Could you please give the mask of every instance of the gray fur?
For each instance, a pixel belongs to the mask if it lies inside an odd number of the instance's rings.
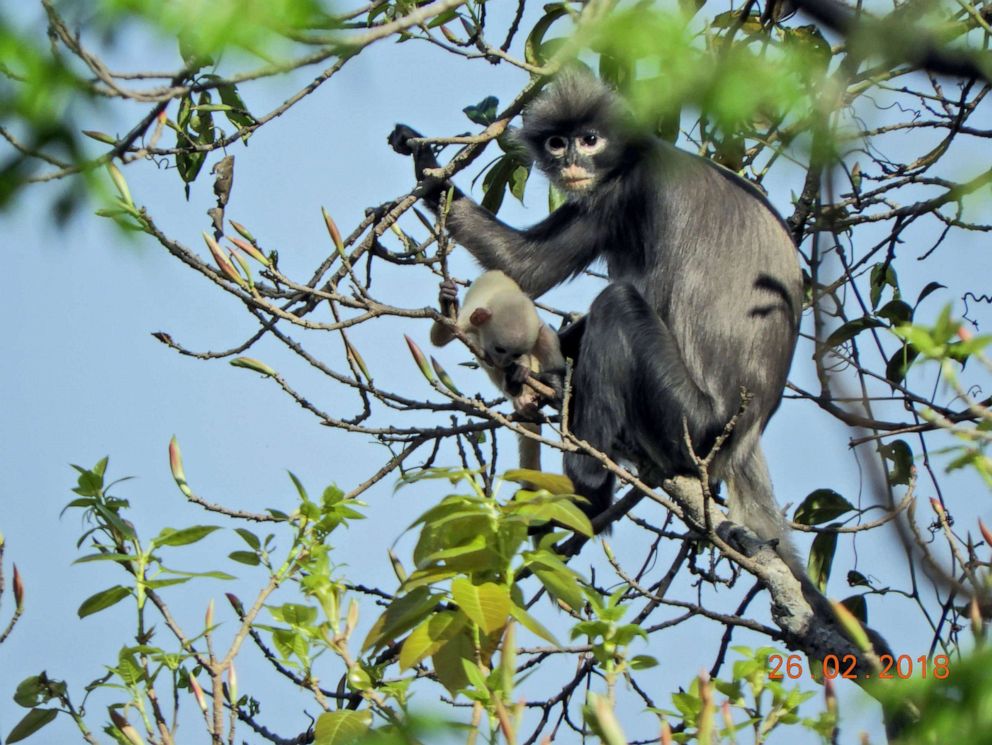
[[[549,88],[527,109],[519,138],[527,143],[539,166],[557,183],[564,168],[579,166],[595,175],[593,188],[574,191],[567,202],[543,221],[522,231],[509,227],[456,189],[447,224],[454,237],[487,269],[502,269],[533,298],[578,274],[600,256],[606,259],[611,283],[594,302],[579,329],[562,332],[565,354],[576,358],[571,418],[574,433],[614,457],[649,457],[665,476],[695,473],[683,440],[683,416],[695,451],[704,456],[739,407],[742,387],[753,398],[712,465],[713,480],[728,482],[732,515],[764,538],[779,541],[782,555],[798,568],[776,505],[760,445],[760,434],[780,402],[795,345],[802,304],[802,283],[795,247],[787,227],[757,190],[738,176],[649,135],[636,134],[627,123],[621,101],[592,76],[570,73]],[[566,453],[565,469],[596,511],[603,511],[612,499],[613,477],[590,457]],[[580,153],[577,144],[590,133],[606,139],[607,147],[592,155]],[[413,151],[419,176],[437,160],[422,148]],[[563,136],[570,144],[567,152],[548,153],[549,136]],[[390,138],[396,148],[416,133],[400,124]],[[435,209],[442,184],[424,196]]]

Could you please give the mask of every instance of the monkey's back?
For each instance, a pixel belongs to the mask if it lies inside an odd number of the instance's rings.
[[[757,190],[732,173],[658,140],[656,148],[638,164],[634,179],[628,175],[628,201],[638,193],[651,195],[642,204],[625,204],[628,214],[645,221],[652,229],[620,237],[607,257],[612,281],[628,281],[637,286],[675,336],[686,365],[695,382],[713,400],[721,419],[729,419],[737,409],[736,391],[743,386],[756,397],[743,425],[758,423],[762,428],[779,401],[791,361],[801,309],[801,276],[796,249],[786,226]],[[642,245],[649,234],[659,237],[657,246]],[[640,261],[640,253],[655,253],[654,261]]]

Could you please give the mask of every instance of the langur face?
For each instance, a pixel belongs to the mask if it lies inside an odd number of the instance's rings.
[[[518,364],[522,364],[526,362],[526,350],[511,347],[509,348],[498,343],[493,343],[484,348],[489,359],[487,360],[493,367],[504,370]]]
[[[573,194],[579,194],[589,191],[598,181],[601,171],[597,164],[596,157],[606,151],[608,140],[593,128],[576,133],[562,134],[552,134],[544,140],[544,156],[541,167],[558,188]]]

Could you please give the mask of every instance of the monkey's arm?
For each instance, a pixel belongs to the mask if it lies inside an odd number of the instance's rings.
[[[559,345],[558,335],[546,324],[542,323],[537,340],[532,352],[540,365],[541,371],[562,370],[566,364]]]
[[[603,248],[592,239],[599,233],[586,223],[588,219],[575,204],[566,203],[542,222],[524,231],[517,230],[500,221],[490,212],[473,201],[449,182],[424,178],[424,170],[438,167],[437,159],[428,145],[410,145],[409,139],[421,136],[407,125],[397,124],[387,141],[397,153],[413,156],[416,176],[424,185],[423,201],[436,213],[439,209],[441,196],[450,188],[455,189],[447,224],[454,238],[468,249],[484,268],[501,270],[514,279],[529,296],[536,297],[581,272],[599,255]]]
[[[484,268],[501,270],[517,282],[523,291],[531,297],[538,297],[551,288],[577,275],[597,258],[602,248],[590,239],[596,233],[585,225],[577,206],[567,203],[536,225],[524,231],[517,230],[500,221],[491,213],[466,196],[453,202],[448,216],[447,225],[454,238],[469,250]]]
[[[559,345],[558,335],[546,324],[542,323],[536,343],[531,353],[539,364],[540,372],[537,376],[539,380],[553,389],[557,400],[561,400],[563,393],[563,384],[566,364]],[[558,404],[554,404],[557,409]]]

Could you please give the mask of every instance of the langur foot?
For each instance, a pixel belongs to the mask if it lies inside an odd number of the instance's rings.
[[[449,278],[441,282],[439,293],[439,304],[442,315],[452,318],[457,315],[459,306],[458,297],[458,287],[454,280]]]
[[[767,546],[777,553],[780,542],[779,539],[761,539],[750,528],[728,521],[719,526],[716,531],[717,535],[728,544],[748,557],[753,557],[763,546]]]

